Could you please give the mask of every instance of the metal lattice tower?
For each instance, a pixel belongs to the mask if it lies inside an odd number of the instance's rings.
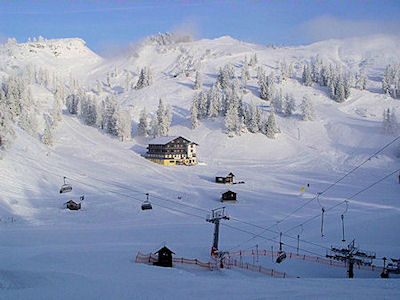
[[[207,216],[206,221],[214,224],[214,236],[213,243],[212,254],[216,251],[218,250],[219,230],[220,220],[224,219],[225,220],[229,220],[229,218],[226,214],[225,207],[215,209],[211,210],[211,215]]]

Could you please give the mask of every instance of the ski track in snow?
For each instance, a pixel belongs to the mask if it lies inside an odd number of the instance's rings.
[[[181,267],[166,269],[133,263],[137,252],[147,253],[156,251],[164,242],[180,257],[208,261],[214,226],[205,221],[206,211],[224,205],[232,219],[224,223],[258,235],[263,229],[236,221],[240,220],[271,230],[262,232],[263,238],[249,239],[253,236],[226,226],[220,227],[220,249],[254,249],[256,244],[262,249],[278,249],[279,234],[316,216],[314,220],[292,230],[284,238],[284,250],[296,252],[296,235],[323,247],[301,243],[300,248],[324,255],[331,245],[342,245],[340,214],[345,216],[347,243],[355,238],[361,249],[376,251],[377,256],[398,257],[400,252],[398,229],[400,225],[398,196],[400,189],[397,176],[393,176],[349,201],[349,211],[342,205],[326,212],[324,227],[325,237],[321,237],[321,206],[328,208],[339,203],[400,166],[393,147],[378,155],[319,198],[298,211],[292,212],[364,160],[392,139],[380,133],[381,112],[388,107],[398,107],[398,101],[370,91],[355,91],[349,99],[341,105],[328,98],[324,88],[302,86],[295,78],[284,83],[284,92],[293,93],[299,106],[303,95],[309,95],[317,113],[317,119],[312,122],[300,121],[298,109],[292,117],[275,116],[282,132],[273,141],[263,135],[247,133],[230,138],[224,132],[222,119],[202,120],[196,130],[190,130],[189,109],[193,93],[194,75],[173,77],[169,72],[176,69],[177,56],[186,52],[201,63],[203,86],[209,88],[214,81],[216,72],[228,62],[234,63],[236,73],[245,58],[257,53],[260,63],[270,72],[283,57],[289,62],[305,61],[319,52],[326,61],[336,62],[355,70],[358,62],[367,61],[369,76],[380,76],[385,64],[400,57],[396,52],[400,44],[399,40],[379,36],[371,39],[332,40],[301,47],[284,47],[275,49],[240,42],[228,37],[165,47],[166,53],[151,45],[142,45],[136,49],[137,57],[118,57],[113,60],[104,60],[86,48],[81,40],[49,41],[49,46],[35,56],[27,52],[30,46],[23,44],[14,59],[0,49],[4,70],[15,64],[21,66],[31,63],[48,67],[67,76],[69,70],[86,85],[105,78],[105,74],[116,66],[136,74],[136,68],[152,66],[155,84],[141,90],[133,90],[117,95],[123,106],[132,108],[132,117],[136,123],[143,106],[150,112],[155,111],[159,98],[172,106],[175,115],[170,134],[181,135],[199,143],[198,156],[205,165],[164,167],[147,161],[140,155],[150,138],[121,142],[93,127],[86,126],[74,116],[64,113],[55,133],[55,146],[48,148],[18,129],[17,139],[0,164],[0,259],[0,299],[184,299],[193,298],[248,299],[345,298],[394,299],[400,297],[400,283],[397,279],[381,280],[377,272],[356,271],[356,280],[346,280],[346,269],[288,260],[280,264],[273,263],[270,258],[259,258],[262,266],[302,278],[298,279],[274,279],[239,269],[209,271]],[[51,108],[48,89],[33,85],[34,99],[47,113]],[[214,183],[215,176],[224,176],[230,172],[246,184],[222,185]],[[63,203],[71,199],[78,200],[83,193],[85,197],[82,210],[75,212],[62,209]],[[238,193],[238,203],[220,203],[220,194],[229,189]],[[58,194],[63,175],[68,177],[74,188],[70,194]],[[140,205],[148,191],[154,210],[141,212]],[[245,103],[265,104],[252,91],[243,97]],[[121,72],[112,82],[114,86],[125,86]],[[252,67],[249,85],[256,87],[256,69]],[[52,46],[63,51],[59,60],[50,50]],[[252,256],[242,260],[252,264]],[[371,80],[371,89],[378,88]],[[386,44],[381,52],[379,44]]]

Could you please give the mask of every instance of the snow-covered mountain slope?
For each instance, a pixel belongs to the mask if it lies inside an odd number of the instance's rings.
[[[399,39],[380,37],[321,42],[307,46],[274,48],[240,42],[229,37],[172,44],[161,46],[148,41],[134,48],[130,53],[111,59],[102,59],[85,47],[82,40],[47,40],[43,48],[31,47],[30,43],[4,46],[1,51],[4,75],[29,63],[80,79],[85,87],[94,89],[97,79],[103,83],[102,96],[115,94],[137,123],[141,107],[154,113],[160,97],[173,108],[171,135],[180,135],[198,143],[199,165],[166,167],[154,164],[143,158],[149,138],[137,137],[123,143],[94,127],[87,126],[64,109],[62,119],[54,134],[54,147],[48,147],[15,126],[16,138],[0,163],[0,230],[3,234],[0,244],[0,298],[201,298],[206,297],[248,299],[268,297],[277,298],[352,298],[367,290],[369,298],[399,298],[399,281],[326,279],[346,276],[346,269],[286,261],[279,265],[261,257],[258,264],[296,276],[312,278],[273,280],[258,274],[234,269],[209,271],[187,268],[162,269],[133,263],[137,251],[146,253],[157,250],[164,242],[180,257],[193,258],[208,261],[213,235],[213,225],[204,221],[209,210],[222,206],[219,200],[222,193],[230,189],[238,193],[238,203],[225,205],[232,219],[221,222],[220,250],[269,249],[279,247],[279,234],[303,223],[283,236],[284,251],[296,252],[297,234],[301,235],[300,253],[324,256],[331,245],[342,245],[341,213],[345,216],[345,238],[349,243],[354,237],[362,249],[376,251],[377,256],[399,257],[400,239],[397,233],[400,223],[399,187],[397,173],[377,183],[381,179],[400,167],[398,155],[399,145],[395,143],[369,160],[319,198],[319,202],[310,200],[395,138],[381,134],[382,109],[399,107],[398,101],[378,92],[380,78],[386,64],[398,61]],[[250,58],[255,52],[258,56],[259,64],[269,71],[277,70],[277,64],[283,59],[296,65],[318,54],[349,69],[365,64],[370,80],[366,91],[354,90],[346,103],[336,103],[328,97],[326,89],[316,86],[306,87],[299,82],[299,73],[279,86],[283,91],[294,95],[298,106],[304,95],[310,96],[318,117],[315,121],[301,121],[298,108],[292,117],[276,116],[281,132],[274,140],[263,135],[248,133],[231,137],[225,133],[222,119],[200,121],[200,127],[190,130],[190,105],[193,95],[194,69],[199,68],[203,77],[203,88],[208,89],[215,81],[218,69],[231,62],[237,75],[245,57]],[[31,89],[39,115],[48,114],[52,108],[52,92],[33,83]],[[252,67],[244,102],[257,104],[267,115],[271,106],[258,97],[256,69]],[[139,90],[125,88],[126,75],[135,85],[140,67],[151,66],[154,78],[153,85]],[[224,176],[230,172],[246,184],[224,186],[213,183],[216,176]],[[71,199],[77,201],[84,194],[83,210],[75,212],[62,209],[64,203]],[[63,175],[74,186],[71,193],[59,195]],[[139,206],[146,196],[149,192],[153,210],[143,212]],[[321,206],[327,209],[339,204],[324,215],[324,237],[321,237]],[[363,272],[356,269],[355,276],[377,278],[380,272]],[[111,87],[106,86],[107,72],[111,74]],[[350,197],[348,211],[343,201]],[[354,194],[373,184],[366,192]],[[62,49],[57,57],[54,49]],[[252,258],[242,259],[252,264]]]
[[[46,40],[42,38],[37,41],[31,41],[19,44],[11,40],[0,47],[0,55],[1,59],[0,68],[5,72],[10,72],[28,65],[33,65],[37,67],[46,69],[58,75],[68,77],[71,73],[74,75],[87,76],[87,70],[92,68],[104,60],[88,48],[83,40],[79,38],[57,39]]]

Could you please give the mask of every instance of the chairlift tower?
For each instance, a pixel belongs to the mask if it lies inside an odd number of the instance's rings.
[[[211,214],[207,216],[206,221],[214,224],[214,234],[213,245],[211,253],[212,255],[218,250],[219,230],[220,220],[229,220],[229,218],[226,214],[225,207],[215,209],[211,210]]]
[[[355,239],[345,248],[339,248],[331,247],[330,254],[326,254],[326,257],[332,259],[339,261],[345,262],[348,266],[348,278],[354,278],[354,264],[372,266],[372,261],[376,258],[376,254],[374,252],[364,251],[355,246]]]

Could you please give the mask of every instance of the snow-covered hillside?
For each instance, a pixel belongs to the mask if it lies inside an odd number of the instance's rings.
[[[25,68],[40,69],[59,78],[46,85],[33,80],[26,84],[39,132],[29,134],[14,122],[9,123],[14,133],[0,165],[0,292],[0,298],[113,298],[117,299],[148,298],[203,298],[208,297],[241,299],[266,298],[354,298],[368,290],[368,298],[395,298],[400,296],[399,281],[379,279],[379,272],[355,270],[355,276],[369,279],[346,281],[346,269],[290,260],[277,264],[266,258],[257,258],[258,264],[301,279],[276,279],[236,268],[211,271],[185,267],[166,269],[134,263],[137,252],[147,253],[157,251],[164,243],[180,257],[209,261],[213,235],[213,225],[205,221],[208,211],[221,206],[220,195],[229,189],[238,193],[238,203],[225,204],[230,220],[221,220],[220,250],[227,251],[253,249],[278,250],[279,232],[283,232],[284,251],[296,253],[297,235],[301,235],[298,253],[323,257],[331,246],[345,246],[354,239],[361,249],[375,251],[378,258],[400,256],[400,206],[398,202],[400,161],[398,140],[375,155],[377,151],[397,137],[382,133],[382,114],[385,109],[399,109],[399,101],[381,93],[381,82],[386,65],[400,62],[400,39],[386,36],[325,41],[302,47],[269,47],[241,42],[226,36],[213,40],[160,41],[149,39],[112,59],[104,59],[93,53],[81,39],[41,40],[22,44],[10,42],[0,47],[0,71],[4,82],[11,76],[18,76]],[[236,76],[240,77],[243,64],[256,54],[259,62],[249,68],[250,76],[243,94],[243,105],[256,105],[266,119],[272,110],[271,103],[260,98],[256,67],[278,74],[280,63],[293,64],[294,75],[276,86],[294,97],[296,107],[291,117],[279,112],[275,117],[280,131],[273,140],[260,133],[226,134],[223,117],[201,119],[197,129],[191,129],[191,108],[196,70],[203,76],[201,90],[208,91],[215,82],[219,70],[229,63]],[[65,85],[64,106],[70,86],[76,83],[89,97],[97,97],[99,101],[112,96],[132,117],[132,139],[122,142],[95,126],[88,126],[63,106],[61,118],[53,132],[53,146],[46,146],[39,140],[60,96],[59,82]],[[152,163],[143,158],[150,137],[136,136],[136,128],[143,107],[150,115],[155,114],[160,99],[172,108],[170,135],[183,136],[199,144],[198,153],[199,165],[166,167]],[[303,65],[317,55],[326,62],[339,64],[344,70],[357,72],[363,66],[369,78],[366,90],[353,89],[343,104],[330,99],[327,87],[302,85],[301,78]],[[316,114],[315,121],[302,121],[300,105],[304,96],[309,97]],[[149,86],[135,90],[140,72],[145,66],[151,69],[153,81]],[[230,172],[246,184],[222,185],[214,183],[215,176],[224,176]],[[82,194],[85,198],[81,211],[64,210],[62,204],[71,199],[77,202]],[[74,188],[70,194],[58,194],[65,175]],[[142,211],[139,206],[150,193],[152,211]],[[344,214],[346,242],[342,242],[341,214]],[[321,208],[327,209],[321,230]],[[317,200],[315,195],[328,189]],[[243,261],[253,263],[254,256]],[[382,259],[373,262],[382,267]]]

